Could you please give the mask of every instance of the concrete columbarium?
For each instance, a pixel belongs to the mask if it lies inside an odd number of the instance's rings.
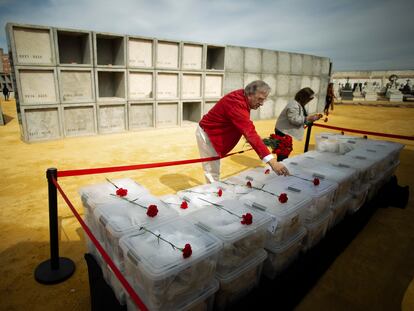
[[[318,96],[309,106],[311,112],[322,111],[330,72],[329,58],[249,47],[217,45],[195,42],[188,42],[102,32],[10,23],[6,25],[9,47],[12,54],[13,77],[17,95],[16,105],[20,115],[21,138],[27,142],[77,136],[103,134],[167,127],[186,126],[195,126],[224,94],[245,87],[249,82],[260,79],[266,81],[272,89],[264,106],[250,113],[253,120],[276,118],[300,88],[311,87]]]

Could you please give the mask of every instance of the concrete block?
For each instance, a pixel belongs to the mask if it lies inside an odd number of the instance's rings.
[[[227,46],[226,48],[225,61],[225,68],[226,72],[231,72],[242,73],[244,68],[244,52],[243,48],[235,46]]]
[[[62,110],[63,132],[65,137],[83,136],[88,135],[93,135],[97,133],[96,110],[96,103],[90,103],[88,104],[62,105]]]
[[[182,126],[189,125],[197,124],[201,119],[202,115],[202,102],[200,101],[183,101],[182,104],[182,119],[181,124]]]
[[[127,86],[126,81],[126,71],[122,69],[96,69],[95,75],[97,102],[107,101],[111,102],[116,101],[125,101],[127,92],[126,91]]]
[[[127,107],[125,102],[121,103],[116,101],[111,103],[98,103],[97,109],[98,111],[97,116],[98,114],[98,131],[102,134],[122,132],[125,131],[127,127],[126,118],[127,111]]]
[[[297,75],[292,75],[290,76],[289,77],[289,95],[293,98],[296,94],[301,88],[302,77]]]
[[[260,107],[259,114],[261,120],[265,119],[269,119],[273,118],[274,114],[274,100],[271,98],[267,98],[263,105]]]
[[[303,60],[302,64],[303,74],[306,75],[311,75],[313,74],[313,70],[312,57],[311,55],[303,55]]]
[[[176,72],[157,72],[156,75],[156,98],[159,99],[178,99],[179,93],[179,74]]]
[[[62,137],[61,132],[60,123],[61,125],[60,118],[59,107],[56,105],[51,105],[49,106],[41,106],[21,107],[22,119],[24,131],[24,140],[28,142],[40,141],[47,140],[58,139]]]
[[[95,88],[94,71],[91,69],[84,68],[62,67],[58,67],[58,75],[60,99],[61,103],[86,103],[95,101]]]
[[[52,66],[56,65],[56,61],[54,49],[53,33],[51,27],[23,25],[8,23],[7,26],[7,32],[9,44],[13,55],[13,61],[15,66],[24,65],[39,65]]]
[[[321,59],[318,57],[313,57],[312,66],[312,71],[313,75],[318,76],[321,74]]]
[[[92,33],[89,31],[84,31],[65,29],[54,29],[55,43],[57,61],[57,65],[82,67],[83,66],[88,67],[93,66],[93,59],[92,55],[93,51],[92,44]]]
[[[278,73],[289,74],[291,69],[291,63],[290,54],[286,52],[283,52],[279,51],[278,54]]]
[[[261,72],[262,64],[262,53],[260,49],[252,48],[245,48],[244,51],[244,72],[255,73],[259,73]]]
[[[322,58],[321,63],[321,74],[324,75],[329,75],[330,71],[330,59],[328,58]]]
[[[153,71],[148,71],[128,70],[128,100],[139,100],[154,99],[154,84],[155,84]]]
[[[302,62],[303,56],[300,54],[291,54],[291,73],[294,74],[302,74]]]
[[[262,80],[265,82],[270,86],[271,90],[269,94],[269,96],[273,96],[276,94],[277,82],[276,75],[274,74],[262,74]]]
[[[173,69],[179,69],[179,49],[180,45],[179,42],[169,41],[156,41],[156,68]]]
[[[201,99],[202,95],[202,74],[200,73],[182,73],[181,76],[181,98],[184,99]]]
[[[154,128],[155,108],[155,103],[151,102],[129,102],[128,105],[129,127],[129,130],[137,130],[147,128]]]
[[[204,97],[207,98],[219,98],[223,96],[223,91],[224,75],[222,74],[214,74],[206,73],[204,79]]]
[[[128,61],[127,63],[130,68],[154,68],[154,40],[152,39],[140,38],[128,36],[127,38],[128,42],[127,55]]]
[[[199,44],[183,43],[182,48],[182,56],[181,69],[184,70],[202,70],[203,68],[203,45]]]
[[[300,87],[301,89],[307,87],[312,87],[311,82],[311,77],[309,76],[302,76],[301,83],[301,87]]]
[[[263,50],[262,55],[262,72],[265,73],[273,73],[273,74],[277,73],[277,61],[278,55],[276,51],[268,50]]]
[[[320,78],[318,77],[312,77],[311,82],[311,87],[314,92],[316,93],[314,94],[318,94],[320,90]]]
[[[290,80],[288,75],[277,75],[277,85],[276,92],[277,96],[287,96],[289,93],[289,88]]]
[[[242,73],[232,73],[226,72],[224,78],[224,85],[223,90],[224,88],[224,94],[226,94],[232,91],[243,88],[244,86],[243,82],[244,78]]]
[[[157,104],[156,117],[156,127],[160,128],[165,127],[174,127],[179,125],[179,118],[178,120],[179,112],[179,103],[177,102],[158,102]]]
[[[212,100],[208,100],[207,102],[207,99],[204,103],[203,113],[204,115],[208,113],[211,108],[213,108],[213,106],[217,103],[217,99],[216,101]]]
[[[207,45],[206,50],[206,69],[209,70],[220,70],[220,71],[224,70],[225,66],[226,51],[226,47],[222,46],[211,45]]]
[[[328,84],[329,82],[329,78],[325,78],[321,77],[320,80],[320,88],[319,95],[323,97],[325,101],[325,99],[327,91]]]
[[[244,75],[244,86],[242,87],[245,87],[250,83],[256,80],[261,80],[261,76],[260,74],[246,73]]]
[[[56,67],[16,67],[16,79],[20,102],[21,105],[42,105],[55,104],[59,103],[57,80]]]
[[[318,96],[315,96],[306,106],[307,110],[309,114],[313,114],[319,112],[318,109]]]
[[[122,68],[126,68],[126,40],[125,36],[115,35],[117,34],[101,33],[93,33],[95,52],[94,50],[95,62],[95,66],[101,67]]]
[[[277,118],[286,106],[288,104],[289,100],[293,100],[288,98],[290,97],[278,97],[275,101],[274,116]]]

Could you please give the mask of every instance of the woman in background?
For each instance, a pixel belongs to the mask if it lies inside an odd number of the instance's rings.
[[[334,98],[336,98],[336,95],[335,97],[334,92],[333,83],[329,83],[328,86],[327,90],[325,106],[324,111],[325,115],[329,116],[329,108],[331,108],[331,110],[334,110]]]

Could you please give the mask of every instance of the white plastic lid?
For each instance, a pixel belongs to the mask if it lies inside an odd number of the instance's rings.
[[[267,215],[256,210],[251,209],[238,200],[226,200],[221,202],[218,204],[236,215],[234,215],[218,207],[211,205],[203,209],[188,216],[188,219],[204,229],[216,235],[223,241],[228,243],[232,243],[244,237],[253,234],[257,229],[267,228],[271,221],[271,218]],[[241,223],[242,216],[249,212],[252,215],[253,219],[252,223],[248,225]]]
[[[136,204],[128,202],[118,197],[115,205],[112,202],[108,204],[102,204],[94,210],[94,215],[98,221],[102,223],[111,234],[115,237],[120,237],[135,228],[144,225],[156,223],[161,223],[178,216],[178,213],[174,210],[170,208],[153,195],[149,194],[143,194],[135,202]],[[156,205],[158,210],[157,216],[152,217],[148,216],[146,207],[150,205]],[[135,205],[140,204],[141,206]]]
[[[172,221],[155,226],[148,226],[147,228],[157,235],[159,234],[162,238],[172,243],[177,247],[184,248],[186,244],[191,244],[192,253],[190,257],[184,258],[182,251],[175,249],[169,244],[159,239],[152,234],[143,230],[137,230],[130,234],[123,236],[120,240],[120,246],[123,251],[125,259],[127,258],[152,280],[161,280],[173,275],[218,252],[222,247],[222,242],[213,235],[208,233],[182,218],[177,218]]]
[[[206,184],[198,186],[177,192],[177,194],[180,198],[192,203],[193,204],[199,206],[206,206],[211,205],[201,199],[207,200],[214,203],[218,203],[224,200],[229,199],[234,199],[239,196],[235,191],[234,187],[218,182],[214,182],[210,184]]]
[[[270,182],[275,178],[277,177],[276,173],[268,166],[264,167],[259,167],[252,169],[244,171],[238,174],[227,179],[227,181],[238,184],[242,185],[246,185],[247,181],[253,182],[257,182],[262,184],[266,184]]]
[[[293,245],[299,242],[304,238],[307,233],[306,229],[305,227],[301,227],[297,234],[294,235],[281,243],[278,243],[273,241],[269,241],[266,245],[266,249],[273,253],[281,253]]]
[[[314,178],[311,174],[307,174],[303,172],[297,172],[295,175],[289,176],[284,177],[280,176],[279,179],[275,180],[274,183],[279,180],[286,185],[286,189],[295,192],[308,194],[314,198],[318,198],[323,196],[335,190],[339,185],[334,181],[329,180],[325,179],[319,179],[319,184],[315,185],[313,182]]]
[[[184,200],[177,195],[174,195],[171,194],[160,197],[160,200],[170,207],[170,208],[175,210],[178,214],[184,216],[196,211],[197,211],[207,206],[203,206],[197,205],[191,202],[188,202]],[[187,208],[182,208],[183,202],[186,202],[186,205],[183,206]]]

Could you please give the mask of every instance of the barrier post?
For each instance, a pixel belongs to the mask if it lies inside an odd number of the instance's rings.
[[[50,244],[50,258],[37,266],[35,272],[35,278],[39,283],[46,284],[56,284],[64,281],[70,277],[74,273],[75,265],[73,261],[69,258],[59,257],[59,248],[58,225],[57,195],[57,190],[52,180],[53,178],[57,180],[57,168],[50,168],[46,170],[46,175],[48,182],[48,191],[49,213],[49,222]]]
[[[308,151],[309,143],[311,135],[311,131],[313,124],[314,123],[310,123],[307,128],[306,140],[305,143],[304,152],[307,152]]]

